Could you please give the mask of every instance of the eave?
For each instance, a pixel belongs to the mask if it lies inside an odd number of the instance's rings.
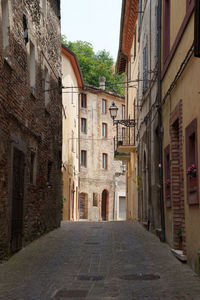
[[[133,42],[135,27],[138,15],[138,0],[123,0],[122,5],[121,19],[120,32],[119,48],[117,62],[116,67],[118,75],[119,74],[125,73],[127,61],[130,59],[130,54]]]
[[[70,50],[64,45],[62,44],[61,46],[62,54],[66,56],[69,59],[75,74],[75,75],[77,79],[78,85],[79,87],[83,87],[84,84],[83,79],[82,73],[76,56],[75,53]]]

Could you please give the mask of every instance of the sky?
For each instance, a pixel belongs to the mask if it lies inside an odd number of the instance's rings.
[[[67,38],[67,40],[72,41],[80,40],[90,42],[93,46],[95,52],[100,50],[104,50],[109,51],[111,55],[116,62],[119,45],[120,20],[121,16],[121,10],[122,0],[61,0],[61,31]]]

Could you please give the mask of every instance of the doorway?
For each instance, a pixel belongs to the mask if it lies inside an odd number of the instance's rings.
[[[108,198],[109,192],[108,194],[107,190],[104,190],[102,193],[102,220],[104,221],[108,220]]]
[[[23,225],[23,219],[24,197],[24,177],[25,161],[25,157],[24,153],[16,148],[14,148],[13,151],[13,170],[12,191],[12,211],[11,232],[11,251],[12,253],[16,252],[22,248]]]
[[[80,193],[79,198],[79,219],[87,219],[87,194],[83,193]]]

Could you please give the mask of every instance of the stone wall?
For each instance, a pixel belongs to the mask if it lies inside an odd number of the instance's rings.
[[[52,0],[47,1],[46,14],[42,11],[39,1],[26,1],[14,0],[9,2],[9,46],[3,49],[2,34],[0,30],[0,156],[0,250],[0,259],[11,254],[10,245],[12,231],[13,181],[13,151],[18,148],[25,156],[23,202],[23,214],[22,247],[39,236],[59,226],[61,215],[61,176],[60,167],[62,126],[60,86],[61,68],[60,41],[60,26],[58,1]],[[30,41],[35,45],[35,91],[31,93],[30,84],[30,56]],[[45,86],[44,71],[47,67],[49,74],[49,92],[45,92]],[[23,21],[24,15],[28,21],[28,39],[25,43]],[[35,180],[31,184],[31,153],[34,153],[34,172]],[[45,93],[49,93],[49,105],[45,106]],[[46,184],[50,178],[50,184]],[[0,27],[4,26],[0,22]]]

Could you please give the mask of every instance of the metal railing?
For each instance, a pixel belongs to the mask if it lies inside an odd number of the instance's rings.
[[[136,138],[135,129],[137,128],[133,127],[127,127],[121,126],[118,124],[117,123],[116,130],[116,136],[114,138],[114,151],[117,151],[117,148],[120,146],[135,146]]]

